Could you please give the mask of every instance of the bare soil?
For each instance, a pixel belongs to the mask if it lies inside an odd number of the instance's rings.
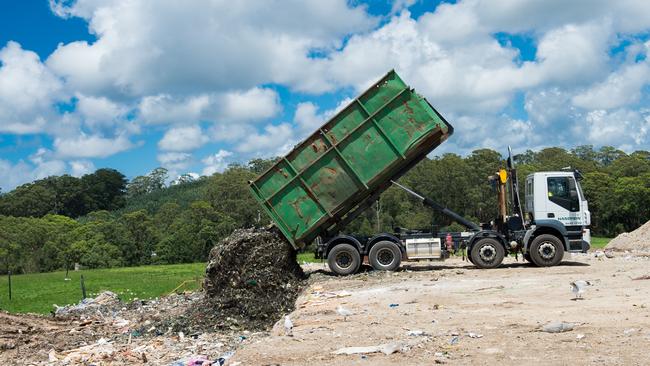
[[[77,353],[68,350],[94,344],[101,336],[112,342],[110,352],[92,355],[88,362],[75,361],[67,364],[137,364],[168,365],[177,360],[187,360],[196,355],[205,355],[207,359],[215,360],[226,352],[235,350],[234,356],[227,361],[226,365],[364,365],[499,364],[512,365],[533,364],[556,365],[648,365],[650,361],[650,263],[649,257],[621,255],[610,258],[591,254],[574,256],[557,267],[539,268],[508,258],[501,268],[481,271],[460,259],[410,266],[396,273],[366,272],[347,277],[333,277],[318,263],[303,267],[310,275],[309,284],[295,303],[296,309],[289,314],[294,326],[289,336],[281,321],[269,332],[250,333],[238,330],[190,334],[180,334],[170,326],[160,334],[153,332],[130,337],[112,322],[94,321],[88,324],[79,319],[61,319],[0,313],[0,364],[64,364],[63,359]],[[146,331],[154,322],[143,327],[152,312],[170,322],[187,307],[197,306],[190,298],[178,298],[162,312],[137,308],[124,310],[120,316],[137,325],[133,329]],[[397,353],[335,354],[342,347],[381,346]],[[591,282],[581,300],[575,300],[568,283],[584,279]],[[550,322],[565,322],[573,324],[573,330],[561,333],[546,333],[540,329]],[[353,313],[346,317],[336,313],[339,305]],[[48,363],[48,352],[55,348],[57,361]]]
[[[650,252],[650,221],[649,221],[632,232],[626,233],[622,233],[610,241],[606,247],[607,250],[622,251],[643,251]]]
[[[486,364],[520,365],[525,364],[563,365],[601,364],[606,365],[650,365],[650,280],[632,280],[650,274],[650,261],[645,257],[596,258],[592,255],[579,255],[557,267],[539,268],[509,259],[500,269],[480,270],[456,258],[434,266],[418,266],[396,273],[368,273],[346,278],[319,276],[298,300],[297,309],[290,315],[294,325],[292,337],[284,335],[282,327],[277,326],[272,335],[238,351],[233,360],[244,365],[377,365]],[[404,351],[391,354],[375,353],[364,355],[337,355],[332,352],[345,347],[372,346],[393,343],[404,347]],[[541,326],[558,321],[574,323],[574,330],[562,333],[547,333],[539,331]],[[569,283],[581,279],[592,282],[581,300],[574,300]],[[346,319],[335,312],[339,305],[355,313]]]

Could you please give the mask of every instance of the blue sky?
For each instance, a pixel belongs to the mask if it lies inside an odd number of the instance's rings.
[[[502,151],[510,144],[516,151],[550,146],[611,145],[629,152],[650,149],[649,52],[650,7],[643,2],[577,1],[482,1],[436,2],[412,0],[334,1],[247,1],[228,3],[102,0],[4,1],[0,13],[0,187],[5,191],[26,182],[54,174],[82,175],[102,166],[116,168],[131,178],[163,165],[173,176],[190,172],[205,176],[224,169],[228,163],[284,153],[392,67],[446,116],[457,133],[436,152],[466,154],[482,146]]]

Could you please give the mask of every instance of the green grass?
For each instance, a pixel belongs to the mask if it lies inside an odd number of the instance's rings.
[[[597,237],[592,237],[591,240],[591,248],[594,249],[601,249],[605,247],[612,239],[613,238]]]
[[[65,281],[65,271],[12,276],[12,300],[8,300],[8,279],[6,275],[0,276],[0,309],[15,312],[49,313],[53,308],[53,304],[63,305],[80,302],[81,298],[80,278],[83,274],[88,297],[94,297],[98,293],[105,290],[114,291],[123,301],[130,301],[135,298],[146,299],[168,294],[183,283],[179,291],[199,289],[205,270],[205,263],[148,266],[74,271],[69,272],[70,281]]]
[[[298,263],[302,264],[303,262],[312,263],[319,263],[322,261],[319,259],[315,259],[315,256],[312,250],[308,252],[304,252],[297,255],[297,259]]]

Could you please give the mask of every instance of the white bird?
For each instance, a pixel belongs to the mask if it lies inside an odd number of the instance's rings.
[[[581,299],[582,299],[582,295],[586,290],[587,286],[591,286],[591,282],[583,280],[578,280],[570,283],[572,293],[575,295],[574,300]]]
[[[338,305],[336,309],[337,314],[338,314],[344,317],[344,321],[347,321],[347,317],[353,315],[353,312],[345,308],[340,305]]]
[[[292,332],[293,324],[291,320],[288,315],[286,316],[285,317],[284,322],[285,334],[289,336],[292,336]]]

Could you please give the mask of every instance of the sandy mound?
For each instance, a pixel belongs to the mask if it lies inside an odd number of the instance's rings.
[[[236,231],[216,245],[210,253],[204,284],[206,300],[210,305],[210,313],[220,316],[218,322],[228,326],[234,326],[250,329],[265,329],[271,326],[285,314],[293,310],[296,299],[304,284],[305,276],[296,259],[296,252],[277,230],[247,229]]]
[[[632,232],[620,234],[609,242],[605,249],[617,251],[650,251],[650,220],[640,227]]]

